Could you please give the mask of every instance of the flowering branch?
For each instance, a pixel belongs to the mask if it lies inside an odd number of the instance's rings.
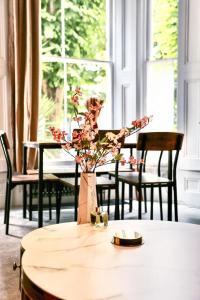
[[[125,138],[137,132],[149,124],[151,117],[146,116],[140,119],[132,121],[131,126],[129,127],[123,128],[116,134],[108,131],[102,139],[99,134],[97,119],[103,106],[103,102],[101,99],[93,98],[88,99],[86,103],[87,112],[79,112],[78,108],[80,104],[80,98],[82,95],[80,88],[76,88],[75,92],[71,99],[74,110],[74,115],[73,120],[77,122],[79,129],[73,131],[72,136],[72,140],[68,142],[67,138],[68,134],[64,131],[50,127],[50,130],[55,141],[64,143],[61,147],[71,155],[80,166],[83,172],[94,172],[97,167],[111,163],[117,160],[123,165],[127,162],[119,151],[121,147],[121,141]],[[130,157],[128,163],[132,165],[138,164],[138,160],[133,157]],[[72,149],[79,151],[79,154],[75,156],[69,151]]]

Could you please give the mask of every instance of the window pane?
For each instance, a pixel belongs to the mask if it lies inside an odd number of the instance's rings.
[[[176,108],[175,106],[177,102],[176,99],[177,95],[176,84],[176,74],[177,64],[176,60],[168,61],[163,60],[158,62],[149,62],[147,66],[147,74],[148,78],[147,89],[147,115],[153,115],[153,119],[151,123],[147,127],[147,131],[157,131],[159,128],[159,131],[170,131],[176,129]]]
[[[45,55],[50,56],[54,55],[58,56],[61,55],[61,2],[57,0],[42,0],[41,3],[41,17],[42,45],[42,55]]]
[[[59,127],[62,125],[64,116],[63,111],[64,103],[63,98],[64,100],[64,88],[63,90],[64,82],[64,67],[62,63],[56,63],[43,63],[42,66],[43,77],[42,84],[42,95],[40,100],[39,113],[39,119],[38,138],[44,140],[52,139],[49,130],[49,126]]]
[[[100,98],[104,100],[104,106],[100,114],[98,122],[99,128],[104,129],[110,129],[112,124],[111,115],[111,111],[110,88],[109,90],[110,82],[110,65],[101,63],[97,64],[93,63],[94,64],[67,64],[67,81],[68,87],[67,100],[68,98],[67,115],[68,119],[65,124],[68,124],[68,131],[70,132],[74,127],[78,127],[76,123],[75,124],[71,123],[71,115],[73,112],[73,107],[71,104],[71,97],[76,86],[78,86],[81,88],[83,95],[82,100],[83,98],[82,104],[83,103],[82,107],[80,106],[81,111],[85,111],[85,107],[84,105],[87,99],[91,97],[96,97]]]
[[[94,1],[88,0],[65,0],[65,52],[66,56],[70,57],[81,58],[98,59],[102,60],[106,59],[106,0],[98,0]]]
[[[178,0],[152,0],[152,17],[151,28],[152,26],[151,35],[151,39],[152,45],[150,46],[151,50],[150,57],[155,59],[170,58],[177,58],[178,33]]]
[[[40,101],[39,115],[38,138],[40,140],[53,140],[48,127],[52,126],[65,130],[71,135],[73,128],[77,128],[77,123],[72,121],[73,107],[71,104],[71,97],[76,86],[80,86],[83,93],[82,102],[82,106],[80,106],[80,111],[85,111],[85,103],[88,98],[93,97],[98,97],[104,100],[104,105],[99,118],[98,124],[100,129],[110,129],[112,124],[111,113],[111,108],[110,89],[108,88],[110,85],[110,65],[101,63],[97,64],[93,63],[87,64],[67,64],[66,67],[61,63],[50,62],[48,63],[43,63],[42,66],[43,77],[42,84],[42,95]],[[49,150],[45,152],[45,158],[51,159],[64,158],[63,151],[59,150]],[[64,92],[64,77],[66,78],[67,84],[67,88]]]

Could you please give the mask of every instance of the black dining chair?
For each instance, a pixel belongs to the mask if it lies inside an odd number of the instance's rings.
[[[140,163],[138,166],[138,170],[133,172],[119,172],[118,179],[122,184],[122,200],[121,218],[124,219],[124,210],[125,188],[125,183],[133,187],[134,185],[136,192],[136,197],[138,201],[138,218],[142,219],[142,202],[147,200],[147,189],[150,189],[150,218],[153,219],[154,190],[157,187],[159,192],[160,214],[161,221],[163,220],[162,199],[162,188],[167,188],[168,192],[168,220],[172,220],[171,204],[172,206],[172,191],[173,189],[174,201],[174,215],[175,221],[178,221],[177,187],[177,179],[176,172],[179,154],[181,149],[184,135],[182,133],[170,132],[146,132],[144,133],[139,133],[136,147],[137,151],[141,151],[141,158]],[[158,153],[157,168],[157,173],[147,170],[147,157],[152,153]],[[162,173],[163,159],[165,151],[167,153],[168,163],[165,163],[165,174]]]
[[[0,142],[2,147],[6,162],[7,166],[6,187],[5,201],[4,222],[5,225],[6,223],[6,228],[5,233],[8,234],[9,232],[9,221],[10,217],[11,199],[11,192],[15,187],[19,185],[23,185],[27,186],[28,184],[32,189],[32,185],[38,184],[38,180],[39,180],[38,174],[25,174],[27,175],[19,174],[13,174],[12,165],[9,153],[10,146],[8,140],[7,136],[5,132],[1,130],[0,133]],[[56,186],[56,190],[58,190],[59,180],[55,175],[51,174],[45,174],[44,177],[44,182],[48,184],[53,184]],[[30,191],[30,203],[32,203],[32,194]],[[59,198],[59,194],[57,191],[57,199]],[[59,201],[60,200],[56,200],[56,206]],[[58,213],[56,217],[58,223]],[[58,211],[57,208],[56,211]]]

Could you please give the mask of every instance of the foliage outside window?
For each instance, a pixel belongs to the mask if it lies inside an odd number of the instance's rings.
[[[153,12],[152,37],[153,41],[152,42],[153,49],[152,50],[152,59],[164,59],[177,58],[178,44],[178,0],[167,0],[169,1],[161,0],[153,0]]]

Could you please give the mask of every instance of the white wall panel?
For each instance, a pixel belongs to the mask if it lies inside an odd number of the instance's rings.
[[[184,132],[185,135],[184,140],[184,148],[181,152],[181,157],[179,165],[178,190],[180,196],[180,200],[186,203],[190,206],[200,207],[200,29],[200,0],[181,0],[179,4],[179,57],[178,75],[179,80],[178,85],[178,126],[179,130]]]
[[[199,0],[188,0],[187,3],[187,10],[188,16],[187,14],[188,30],[186,31],[187,35],[187,42],[188,56],[187,61],[190,63],[200,62],[200,50],[199,52],[200,46],[200,16],[200,9]]]
[[[114,26],[115,37],[114,40],[115,42],[113,46],[114,54],[113,58],[114,62],[114,101],[113,105],[115,117],[114,120],[114,127],[119,128],[123,126],[130,126],[130,122],[136,118],[136,4],[137,0],[114,0],[114,13],[115,11]]]
[[[186,120],[185,125],[185,130],[187,138],[185,150],[185,158],[195,159],[199,159],[200,161],[200,133],[199,135],[200,129],[200,80],[190,80],[192,81],[187,81],[186,85],[187,87],[185,90],[185,96],[186,100],[185,107]],[[200,163],[199,166],[200,168]]]
[[[130,103],[129,99],[131,98],[132,92],[132,86],[131,88],[130,84],[123,84],[122,87],[121,97],[122,99],[122,107],[121,111],[122,115],[122,127],[124,127],[130,124],[132,120],[131,115],[130,116],[129,111],[134,109],[133,104],[134,103]]]
[[[199,172],[181,171],[179,173],[179,189],[178,193],[179,203],[184,203],[189,206],[199,208],[200,206],[199,200],[200,198],[200,181]]]

